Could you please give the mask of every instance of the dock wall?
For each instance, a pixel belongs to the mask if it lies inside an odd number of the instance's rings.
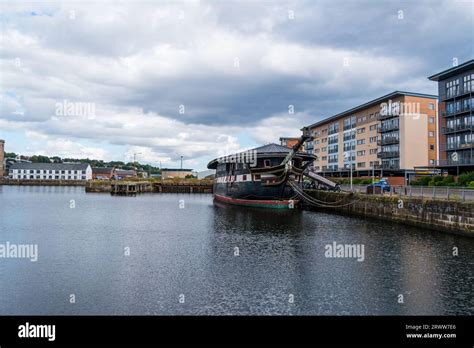
[[[422,199],[417,197],[399,196],[388,196],[330,192],[326,191],[306,190],[306,193],[320,201],[331,202],[338,202],[339,207],[316,207],[303,205],[303,209],[325,211],[335,211],[343,214],[387,220],[403,224],[422,227],[440,231],[474,237],[474,202],[449,201],[445,200]]]

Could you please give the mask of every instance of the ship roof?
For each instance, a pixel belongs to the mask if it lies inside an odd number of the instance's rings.
[[[250,152],[256,151],[258,158],[267,157],[283,157],[287,155],[291,150],[290,148],[273,143],[272,143],[244,151],[237,153],[228,155],[222,157],[229,157],[233,156],[237,157],[242,154],[246,154]],[[304,160],[313,160],[316,158],[314,155],[304,152],[298,151],[295,156]],[[218,162],[220,158],[216,158],[207,164],[208,169],[216,169]]]

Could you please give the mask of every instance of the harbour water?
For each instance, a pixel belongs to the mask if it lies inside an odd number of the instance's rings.
[[[178,315],[182,314],[213,315],[241,314],[328,315],[409,315],[474,314],[474,239],[377,221],[361,219],[326,213],[295,210],[265,210],[213,204],[211,194],[145,194],[134,197],[120,197],[103,194],[84,193],[84,187],[56,187],[0,186],[0,243],[33,244],[38,245],[38,261],[16,258],[0,258],[0,315],[29,314],[155,314]],[[364,245],[364,259],[325,257],[325,246],[335,243]],[[453,256],[454,247],[458,248],[458,256]]]

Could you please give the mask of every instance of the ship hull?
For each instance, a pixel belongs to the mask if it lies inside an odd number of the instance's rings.
[[[292,189],[285,184],[274,186],[264,186],[259,182],[229,182],[225,183],[214,183],[214,199],[219,202],[237,205],[255,207],[283,209],[288,208],[290,209],[295,207],[298,202],[297,200],[293,199],[295,195]]]
[[[223,196],[216,194],[214,194],[214,201],[219,202],[235,205],[249,207],[261,208],[284,209],[290,209],[295,207],[299,202],[298,200],[270,200],[242,199],[234,198]]]

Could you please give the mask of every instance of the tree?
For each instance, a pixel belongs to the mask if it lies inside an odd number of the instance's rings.
[[[30,157],[30,161],[34,163],[49,163],[51,162],[49,158],[49,157],[41,155],[35,155]]]

